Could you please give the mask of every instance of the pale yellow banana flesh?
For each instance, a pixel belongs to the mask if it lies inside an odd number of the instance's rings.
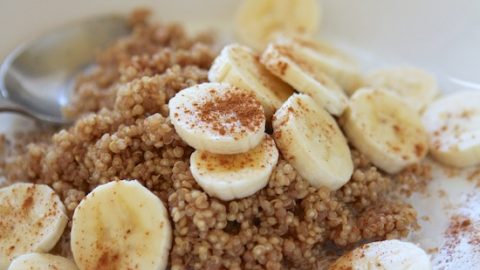
[[[321,10],[318,1],[314,0],[247,0],[242,3],[237,12],[235,19],[235,28],[238,38],[244,43],[258,50],[263,50],[267,43],[278,32],[291,34],[296,33],[302,33],[312,35],[317,31],[319,25]]]
[[[386,240],[384,241],[374,242],[363,245],[344,255],[338,259],[334,264],[330,266],[329,270],[343,270],[347,269],[356,270],[429,270],[432,268],[429,256],[419,247],[412,243],[396,240]]]
[[[275,141],[285,159],[291,163],[302,177],[306,179],[309,183],[316,187],[324,186],[334,190],[339,188],[348,182],[353,172],[353,164],[350,151],[346,140],[336,122],[334,118],[318,105],[313,99],[306,95],[302,94],[295,94],[278,110],[274,116],[273,125]]]
[[[416,111],[419,112],[423,111],[426,106],[432,102],[439,92],[438,86],[435,77],[426,71],[412,67],[390,67],[388,68],[383,68],[372,71],[366,78],[365,84],[372,87],[377,87],[385,89],[397,94],[404,99],[406,103]]]
[[[9,270],[76,270],[78,269],[73,261],[63,257],[44,253],[29,253],[16,257],[12,262],[8,269]]]
[[[0,189],[0,269],[6,269],[10,263],[12,259],[19,255],[31,252],[48,252],[53,248],[60,238],[63,233],[68,221],[65,208],[58,195],[49,187],[45,185],[26,183],[16,183],[4,188]]]
[[[190,87],[179,92],[169,101],[170,119],[178,135],[188,144],[196,149],[221,154],[233,154],[246,152],[259,144],[263,138],[265,130],[266,119],[262,105],[251,92],[225,83],[204,83]]]
[[[160,199],[137,181],[129,180],[111,182],[97,187],[81,201],[74,213],[71,234],[71,249],[76,263],[80,270],[99,269],[106,267],[110,269],[165,269],[168,263],[169,252],[171,245],[172,237],[171,227],[167,211]]]
[[[214,154],[203,151],[196,151],[191,155],[190,162],[191,173],[199,185],[210,195],[225,200],[237,199],[247,197],[257,192],[267,185],[268,181],[273,169],[277,163],[279,154],[274,141],[270,136],[265,134],[262,142],[255,148],[245,153],[230,155],[224,155]]]
[[[477,91],[466,91],[448,95],[439,99],[427,107],[423,115],[423,122],[429,136],[429,143],[432,156],[437,160],[447,165],[458,167],[466,167],[480,164],[480,93]]]
[[[389,173],[396,173],[408,166],[419,162],[425,157],[428,151],[427,135],[420,118],[416,111],[412,110],[405,102],[396,95],[385,90],[369,88],[358,89],[351,98],[349,107],[344,115],[343,128],[349,140],[358,150],[366,155],[376,166]]]
[[[316,102],[330,113],[337,116],[342,114],[347,105],[347,96],[341,88],[325,73],[323,68],[319,65],[315,59],[311,57],[311,52],[305,50],[298,44],[294,42],[280,40],[269,44],[262,55],[261,61],[268,70],[300,92],[311,96]]]
[[[262,104],[266,115],[267,121],[270,121],[272,115],[293,92],[292,88],[274,76],[260,63],[258,55],[248,47],[236,44],[231,44],[224,47],[219,55],[215,60],[210,69],[208,76],[210,81],[215,82],[228,83],[239,88],[251,91]]]
[[[284,35],[278,35],[274,41],[290,44],[296,44],[303,52],[303,54],[308,55],[309,62],[314,63],[316,67],[331,78],[349,95],[364,85],[364,79],[358,63],[352,56],[325,42],[317,40],[305,35],[292,35],[288,36]]]

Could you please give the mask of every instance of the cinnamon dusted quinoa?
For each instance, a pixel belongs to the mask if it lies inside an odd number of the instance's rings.
[[[113,108],[118,85],[145,76],[151,76],[165,72],[170,68],[178,65],[182,67],[191,66],[203,69],[208,69],[213,59],[212,47],[213,37],[210,33],[202,33],[192,38],[187,36],[183,28],[177,24],[161,25],[147,22],[147,18],[150,12],[140,8],[132,13],[129,20],[132,26],[132,33],[128,36],[119,40],[107,49],[97,54],[97,67],[87,74],[79,76],[75,90],[73,104],[65,109],[65,114],[73,117],[88,112],[95,112],[103,108]],[[184,78],[194,84],[196,76],[189,78]]]
[[[19,148],[4,165],[5,174],[10,181],[23,180],[49,184],[61,197],[70,215],[83,197],[96,186],[117,179],[137,179],[161,198],[168,207],[174,230],[173,245],[170,257],[170,269],[313,269],[324,268],[332,253],[343,248],[351,249],[358,241],[402,237],[416,226],[416,214],[411,206],[390,196],[394,186],[392,178],[379,171],[362,155],[352,149],[355,168],[351,181],[336,192],[314,188],[299,176],[291,165],[281,157],[273,172],[267,187],[247,198],[226,202],[210,197],[196,184],[189,170],[189,157],[192,151],[176,134],[168,118],[168,100],[179,90],[207,80],[207,72],[215,55],[211,39],[206,34],[190,39],[178,25],[156,25],[145,22],[144,13],[135,13],[132,20],[133,33],[98,55],[98,66],[93,73],[80,77],[76,91],[76,100],[66,111],[73,116],[84,115],[71,127],[57,132],[50,138]],[[69,255],[70,224],[55,250],[60,254]]]
[[[421,192],[425,193],[429,182],[433,179],[432,174],[432,168],[430,164],[424,163],[419,164],[415,164],[408,167],[394,177],[398,190],[403,194],[409,197],[415,192]]]

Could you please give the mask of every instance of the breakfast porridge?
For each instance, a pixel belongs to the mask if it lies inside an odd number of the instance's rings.
[[[211,34],[188,37],[180,25],[149,23],[145,12],[136,12],[131,17],[132,33],[98,54],[97,61],[98,66],[92,73],[81,76],[77,82],[75,103],[65,109],[70,116],[84,115],[71,127],[57,131],[53,135],[26,138],[27,142],[9,142],[2,136],[2,152],[8,152],[1,164],[9,182],[25,181],[50,185],[61,198],[70,218],[81,200],[94,188],[110,181],[125,179],[136,179],[160,198],[168,208],[173,230],[173,243],[169,261],[172,269],[241,269],[314,269],[323,265],[322,257],[335,258],[339,249],[352,247],[359,242],[404,237],[417,226],[415,210],[408,204],[391,196],[395,189],[393,177],[381,171],[351,146],[354,168],[350,181],[337,191],[313,187],[301,177],[288,161],[281,157],[271,175],[267,186],[252,196],[227,202],[208,195],[195,181],[189,169],[189,159],[193,150],[176,134],[168,116],[168,102],[179,90],[207,81],[208,70],[216,54]],[[55,253],[70,257],[70,221],[60,241],[54,249]]]
[[[432,145],[430,132],[440,132],[429,126],[425,128],[419,113],[432,101],[438,90],[433,77],[417,69],[384,70],[364,78],[351,58],[327,44],[315,41],[303,33],[284,33],[250,45],[230,44],[219,50],[215,34],[207,32],[189,36],[181,25],[151,22],[148,10],[137,10],[130,15],[131,33],[98,52],[95,68],[78,77],[71,104],[65,108],[65,114],[75,120],[72,125],[59,128],[43,128],[32,134],[0,135],[0,174],[6,178],[0,190],[0,212],[6,216],[0,223],[0,270],[13,266],[49,262],[70,269],[274,269],[355,269],[352,265],[366,265],[384,252],[393,259],[395,252],[403,255],[393,262],[380,259],[379,268],[415,259],[417,267],[431,268],[428,255],[416,245],[395,239],[403,239],[419,227],[417,212],[404,198],[424,189],[432,178],[430,166],[423,161]],[[19,236],[38,233],[14,226],[21,215],[34,221],[36,208],[44,210],[49,219],[37,222],[38,231],[47,230],[46,223],[56,223],[57,236],[49,235],[21,242]],[[425,78],[423,97],[410,109],[398,93],[404,90],[403,72],[414,78]],[[447,161],[451,153],[444,154],[440,146],[434,149]],[[31,252],[43,253],[34,257]]]

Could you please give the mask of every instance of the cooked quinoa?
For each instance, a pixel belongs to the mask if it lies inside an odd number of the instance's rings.
[[[48,184],[60,195],[70,216],[83,197],[96,186],[110,181],[124,179],[137,179],[159,197],[168,208],[173,228],[173,245],[170,255],[170,269],[320,269],[344,250],[353,248],[358,242],[404,237],[417,226],[415,210],[408,204],[391,195],[396,187],[392,177],[378,170],[362,155],[352,148],[355,169],[351,180],[338,191],[332,192],[324,188],[314,188],[301,178],[290,164],[281,157],[271,176],[267,187],[247,198],[225,202],[207,195],[194,180],[189,170],[189,157],[193,150],[182,141],[169,121],[167,104],[169,99],[184,88],[207,81],[207,72],[216,54],[212,36],[206,33],[190,38],[178,24],[154,24],[147,21],[145,12],[137,12],[131,17],[132,33],[98,54],[96,69],[80,77],[75,91],[76,97],[72,105],[66,109],[67,115],[80,117],[72,126],[40,137],[31,143],[10,144],[0,135],[0,152],[10,153],[0,160],[0,170],[10,182],[23,181]],[[69,256],[69,225],[54,252]],[[414,180],[409,174],[428,174],[420,169],[412,169],[400,179],[406,179],[406,185]],[[8,146],[15,148],[13,152],[7,152]]]

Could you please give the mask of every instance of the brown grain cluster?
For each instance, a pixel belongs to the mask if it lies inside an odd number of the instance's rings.
[[[389,195],[393,188],[392,179],[370,164],[366,158],[353,149],[355,170],[350,182],[336,192],[312,187],[282,157],[272,174],[268,186],[252,196],[243,199],[224,202],[208,196],[195,182],[189,169],[189,158],[192,151],[176,134],[168,118],[168,100],[179,90],[206,81],[208,69],[214,56],[210,39],[205,34],[189,39],[180,26],[149,24],[140,14],[136,14],[131,35],[122,39],[98,55],[98,67],[94,72],[79,79],[75,103],[67,110],[72,115],[84,115],[71,127],[56,132],[53,136],[20,146],[5,164],[5,172],[10,181],[25,180],[50,185],[61,197],[71,215],[82,198],[95,187],[109,181],[121,179],[136,179],[161,198],[168,208],[174,230],[173,245],[170,256],[170,269],[317,269],[325,267],[339,248],[349,249],[361,240],[374,240],[404,236],[416,225],[416,213],[410,205],[394,199]],[[56,249],[59,254],[69,255],[69,228]],[[219,110],[230,110],[230,106],[244,106],[226,101]],[[248,111],[241,119],[251,121]]]

